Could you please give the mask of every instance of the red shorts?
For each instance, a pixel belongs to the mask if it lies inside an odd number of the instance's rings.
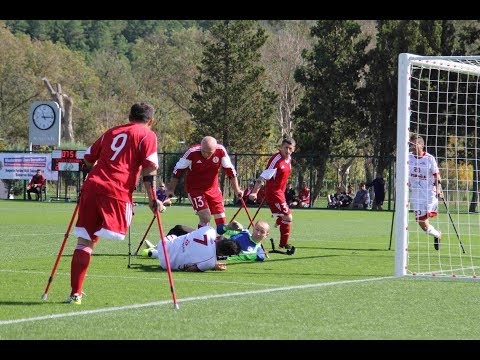
[[[131,203],[108,197],[97,193],[91,190],[86,190],[81,192],[77,221],[73,233],[78,237],[97,242],[99,237],[115,240],[123,240],[131,223],[133,215],[133,206]]]
[[[271,212],[272,212],[272,216],[277,217],[278,217],[291,214],[291,211],[286,201],[285,196],[284,194],[275,194],[275,193],[265,197],[265,200],[270,208]]]
[[[193,190],[190,192],[188,192],[188,197],[195,211],[199,211],[205,209],[210,209],[211,215],[221,214],[225,212],[224,204],[224,200],[221,191],[217,188],[212,188],[205,192],[200,190]]]

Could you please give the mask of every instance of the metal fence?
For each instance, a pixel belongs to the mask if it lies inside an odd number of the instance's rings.
[[[359,184],[373,179],[376,175],[374,169],[376,158],[367,156],[349,155],[341,156],[332,154],[328,157],[322,183],[318,184],[318,170],[315,166],[318,160],[314,154],[306,156],[293,153],[292,170],[290,179],[293,183],[297,194],[302,181],[306,181],[312,194],[318,193],[316,198],[311,197],[311,207],[320,208],[327,208],[327,195],[335,192],[338,185],[353,185],[356,192],[359,188]],[[46,194],[41,200],[48,201],[76,201],[86,173],[79,171],[58,171],[58,180],[47,180]],[[271,154],[241,154],[234,153],[229,155],[237,171],[239,183],[242,189],[247,188],[248,183],[257,179],[265,167]],[[177,161],[182,156],[184,152],[160,152],[158,176],[163,182],[168,183],[170,176]],[[386,195],[384,209],[393,210],[394,188],[394,157],[388,159],[388,166],[385,173],[381,174],[385,180]],[[3,180],[4,185],[7,189],[9,198],[27,200],[26,194],[27,180]],[[225,205],[233,205],[236,201],[232,190],[224,174],[220,171],[219,183],[225,199]],[[188,203],[182,177],[176,189],[176,203]],[[140,180],[134,193],[134,202],[146,202],[146,197],[144,193],[143,184]],[[370,189],[371,199],[374,199],[374,191]]]

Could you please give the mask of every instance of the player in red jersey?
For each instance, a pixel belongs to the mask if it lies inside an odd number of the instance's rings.
[[[167,196],[173,196],[180,177],[186,170],[185,188],[194,210],[199,218],[198,228],[209,225],[211,216],[213,215],[217,228],[218,233],[223,233],[226,220],[223,195],[219,187],[218,178],[220,166],[228,178],[236,196],[241,199],[243,193],[239,186],[237,178],[237,173],[224,146],[218,143],[216,139],[210,136],[207,136],[202,139],[201,143],[190,147],[177,162],[174,169],[167,190]]]
[[[293,218],[288,204],[285,197],[285,192],[286,186],[291,170],[291,154],[294,152],[296,143],[294,139],[290,137],[286,137],[282,141],[279,152],[271,156],[264,171],[260,175],[252,191],[249,196],[250,199],[255,201],[260,188],[265,182],[265,200],[269,206],[273,217],[277,217],[275,227],[280,227],[280,238],[279,247],[290,250],[291,246],[288,244],[290,235],[291,225]]]
[[[65,302],[76,304],[81,304],[82,294],[82,287],[90,261],[94,246],[100,237],[116,240],[123,240],[130,225],[133,214],[133,208],[132,195],[141,172],[152,212],[156,214],[156,209],[164,210],[163,204],[155,198],[153,191],[158,165],[157,142],[157,135],[150,129],[154,119],[154,109],[151,105],[144,103],[136,103],[131,108],[129,116],[129,123],[114,127],[108,130],[87,149],[84,156],[85,163],[91,169],[81,188],[81,195],[79,200],[78,217],[73,233],[78,237],[77,245],[74,251],[71,263],[71,293]]]

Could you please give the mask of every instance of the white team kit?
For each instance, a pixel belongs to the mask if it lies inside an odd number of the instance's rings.
[[[166,246],[170,264],[171,270],[182,270],[196,264],[198,268],[201,271],[213,269],[217,263],[216,248],[216,230],[210,226],[204,226],[189,233],[181,236],[169,235],[165,237]],[[153,256],[158,258],[160,264],[163,269],[167,269],[165,258],[163,250],[162,241],[160,240],[156,248],[157,252]]]
[[[434,157],[426,151],[422,157],[416,157],[413,153],[409,153],[409,179],[410,203],[416,218],[428,215],[431,217],[436,215],[438,211],[438,203],[436,183],[436,179],[439,172],[437,163]]]

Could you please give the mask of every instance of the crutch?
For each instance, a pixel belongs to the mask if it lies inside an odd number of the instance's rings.
[[[451,215],[448,208],[446,201],[444,197],[442,197],[443,202],[445,206],[446,210],[451,222],[455,232],[460,245],[462,249],[462,251],[465,255],[465,250],[461,240],[459,236],[458,232],[454,223]]]
[[[394,223],[395,211],[395,207],[396,201],[394,201],[392,216],[391,222],[390,237],[389,245],[388,250],[391,250],[392,241],[393,231]]]
[[[74,211],[69,224],[66,232],[60,249],[58,254],[53,268],[46,287],[41,299],[46,301],[49,288],[53,280],[55,274],[61,257],[65,247],[66,243],[68,237],[75,217],[78,211],[80,200],[81,199],[77,199],[77,204]]]
[[[251,223],[248,227],[249,230],[250,226],[254,226],[252,224],[254,221],[257,215],[262,207],[264,203],[265,199],[263,198],[259,206],[252,219]]]
[[[147,235],[151,227],[152,226],[156,216],[154,215],[145,233],[134,254],[135,256],[137,255],[140,248],[144,242]]]
[[[229,223],[233,222],[236,217],[241,210],[242,208],[242,206],[239,207],[239,208],[233,216],[231,220],[230,219]],[[241,198],[242,200],[243,202],[243,198]]]
[[[174,305],[174,309],[179,309],[179,306],[177,302],[172,273],[171,269],[167,250],[166,246],[166,242],[164,238],[164,233],[159,210],[156,202],[157,200],[156,194],[153,182],[152,183],[152,189],[153,199],[155,203],[155,211],[161,239],[167,270],[169,282],[173,300]]]
[[[127,267],[130,268],[131,268],[131,229],[130,231],[131,226],[129,226],[128,231],[128,262]]]

